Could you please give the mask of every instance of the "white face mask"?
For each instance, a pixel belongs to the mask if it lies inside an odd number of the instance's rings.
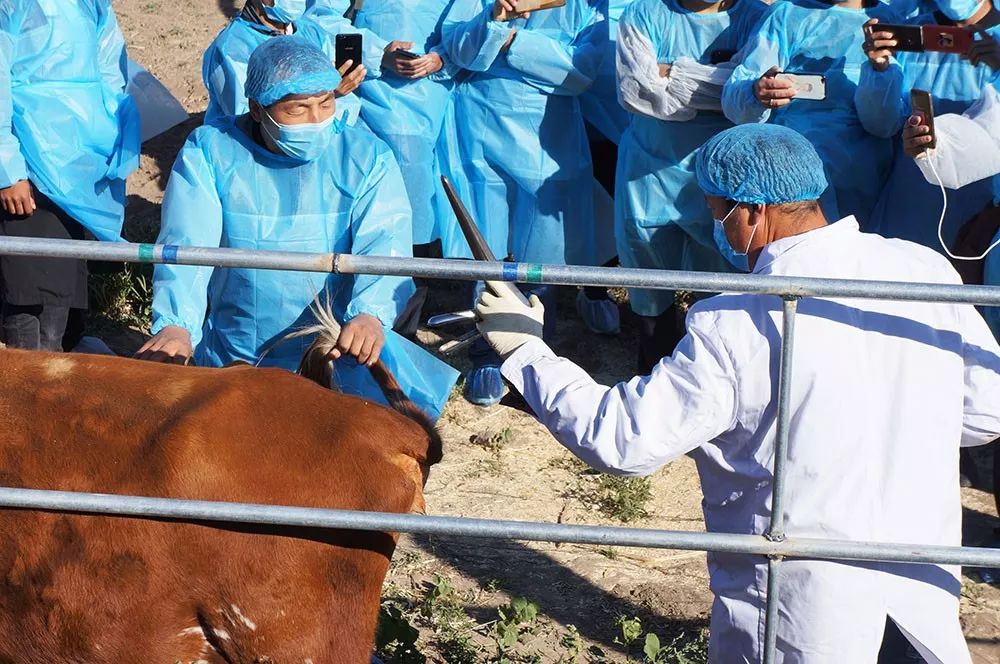
[[[759,224],[755,224],[751,232],[749,240],[745,249],[742,253],[735,251],[731,244],[725,231],[725,223],[728,219],[739,206],[740,204],[736,203],[723,219],[714,219],[713,237],[718,248],[723,257],[738,270],[749,272],[750,270],[748,259],[748,255],[755,234]]]

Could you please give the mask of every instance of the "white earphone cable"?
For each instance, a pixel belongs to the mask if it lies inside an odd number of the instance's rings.
[[[951,252],[943,238],[943,225],[947,210],[948,197],[946,189],[934,165],[934,160],[927,155],[920,157],[926,159],[941,191],[943,202],[943,206],[939,221],[938,230],[938,236],[940,244],[948,256],[954,260],[973,261],[983,260],[990,252],[1000,244],[1000,238],[993,242],[983,253],[978,256],[958,256]]]

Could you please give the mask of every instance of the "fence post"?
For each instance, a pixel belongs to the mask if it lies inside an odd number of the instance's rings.
[[[790,415],[791,373],[794,347],[795,317],[797,311],[798,297],[785,296],[783,300],[781,350],[778,381],[776,434],[773,465],[771,524],[764,536],[769,540],[779,542],[785,539],[784,523],[785,519],[785,468],[789,435]],[[773,664],[776,660],[776,645],[778,614],[780,573],[782,557],[777,555],[768,557],[768,574],[765,621],[764,664]]]

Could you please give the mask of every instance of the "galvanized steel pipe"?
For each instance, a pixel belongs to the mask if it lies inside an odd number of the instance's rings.
[[[494,263],[460,260],[362,256],[346,254],[260,251],[224,248],[183,247],[178,246],[4,237],[0,241],[0,255],[38,256],[141,263],[157,263],[351,274],[370,274],[460,280],[493,280],[598,287],[627,287],[705,292],[732,292],[803,297],[830,297],[964,303],[1000,307],[1000,287],[771,276],[516,263]]]

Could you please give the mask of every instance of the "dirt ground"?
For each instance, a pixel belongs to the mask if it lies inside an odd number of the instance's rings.
[[[416,631],[417,648],[433,662],[503,661],[496,651],[502,628],[512,621],[498,620],[497,608],[520,596],[537,605],[539,616],[515,622],[515,645],[503,655],[507,661],[566,662],[626,661],[620,617],[640,619],[641,633],[656,632],[665,648],[657,661],[704,662],[703,641],[711,599],[703,553],[642,550],[442,538],[403,537],[385,588],[388,601]],[[433,472],[426,490],[429,514],[571,523],[621,523],[600,509],[595,495],[602,480],[586,472],[530,416],[508,406],[478,409],[455,397],[442,418],[447,457]],[[113,0],[132,58],[150,70],[171,90],[192,116],[188,123],[146,144],[140,170],[131,178],[128,234],[132,240],[151,240],[155,235],[164,185],[175,155],[188,132],[199,124],[208,100],[200,76],[201,54],[242,0]],[[650,515],[628,524],[642,527],[702,531],[699,482],[692,462],[684,458],[656,474],[651,481],[651,497],[643,504]],[[607,382],[631,375],[635,338],[630,324],[617,339],[597,339],[584,333],[572,310],[571,293],[561,301],[561,351]],[[1000,579],[986,584],[979,570],[967,570],[963,586],[962,619],[975,662],[1000,663]],[[992,530],[1000,524],[987,487],[964,490],[967,545],[997,544]],[[461,305],[460,286],[446,283],[434,289],[429,315]],[[115,348],[123,352],[136,349],[144,337],[140,329],[106,330]],[[643,635],[627,649],[635,661],[642,661]],[[417,661],[397,652],[393,661]],[[422,338],[431,345],[437,340],[426,334]]]

